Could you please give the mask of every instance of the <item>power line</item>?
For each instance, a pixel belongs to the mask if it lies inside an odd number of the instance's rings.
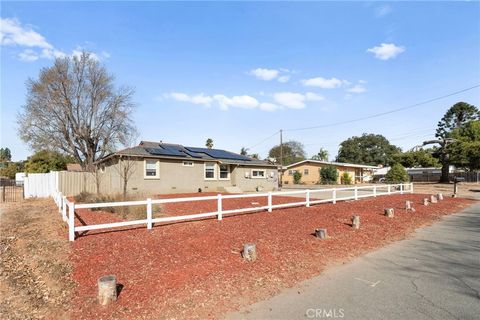
[[[250,147],[247,149],[251,149],[250,150],[263,143],[271,138],[276,135],[279,134],[280,131],[276,131],[276,132],[264,139]]]
[[[421,105],[430,103],[439,100],[471,90],[480,87],[480,83],[471,87],[454,92],[438,97],[434,98],[418,103],[403,107],[394,109],[384,112],[375,114],[368,116],[350,120],[327,124],[300,128],[286,129],[283,131],[299,131],[323,128],[341,125],[365,120],[386,115],[397,112],[413,108]]]

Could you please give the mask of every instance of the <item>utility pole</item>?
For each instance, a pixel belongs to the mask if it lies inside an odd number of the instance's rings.
[[[284,130],[280,129],[280,167],[281,165],[280,174],[280,180],[279,178],[280,184],[280,189],[283,185],[283,131]]]

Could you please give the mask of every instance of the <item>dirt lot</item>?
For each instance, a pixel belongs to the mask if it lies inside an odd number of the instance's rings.
[[[0,204],[0,319],[32,319],[53,318],[57,319],[68,318],[68,305],[75,285],[71,279],[72,265],[69,261],[70,245],[65,240],[66,228],[57,214],[52,200],[34,200],[17,203]]]
[[[49,200],[41,202],[41,209],[28,201],[20,207],[6,208],[1,228],[10,230],[8,234],[2,233],[2,258],[11,256],[2,263],[2,282],[8,285],[1,292],[10,299],[3,299],[0,311],[8,318],[20,318],[25,319],[25,313],[40,318],[31,312],[35,309],[44,310],[36,314],[52,318],[66,317],[66,308],[70,307],[69,317],[79,319],[154,319],[217,318],[226,312],[271,296],[283,289],[318,274],[327,266],[345,261],[393,241],[404,238],[416,228],[434,221],[444,215],[461,209],[472,203],[468,200],[447,198],[440,203],[425,207],[420,204],[425,195],[394,195],[349,202],[286,209],[225,217],[222,222],[215,219],[155,226],[150,232],[144,226],[106,231],[91,231],[70,244],[66,241],[67,231]],[[95,301],[97,278],[107,274],[114,274],[123,287],[116,304],[100,308]],[[193,206],[186,204],[168,204],[158,215],[215,211],[215,202],[197,202]],[[78,214],[89,224],[120,220],[118,216],[105,212],[82,210]],[[256,262],[248,263],[241,260],[240,251],[245,242],[256,242],[259,257]],[[43,283],[27,285],[13,281],[18,270],[14,263],[28,266],[26,279],[42,279]],[[225,208],[263,205],[264,199],[230,200],[224,203]],[[317,227],[328,228],[329,239],[322,241],[311,235]],[[358,231],[351,228],[350,219],[353,213],[361,215],[361,227]],[[416,213],[407,213],[403,208],[406,200],[414,200]],[[395,217],[391,219],[382,216],[385,207],[395,207]],[[48,299],[36,299],[36,293],[48,290]],[[298,201],[296,199],[275,197],[274,202]],[[11,243],[6,240],[12,233],[17,237]],[[74,287],[67,279],[70,269]],[[64,295],[70,295],[72,299],[68,304]],[[49,261],[44,268],[40,261]],[[74,292],[70,294],[66,288],[73,288]],[[36,308],[28,307],[34,301]],[[62,272],[51,272],[56,269]]]
[[[415,192],[422,193],[429,193],[433,194],[442,193],[447,196],[451,196],[453,194],[453,190],[454,186],[453,183],[448,184],[432,183],[415,183],[414,186]],[[480,184],[474,183],[459,183],[457,193],[459,197],[467,198],[476,200],[480,200]]]

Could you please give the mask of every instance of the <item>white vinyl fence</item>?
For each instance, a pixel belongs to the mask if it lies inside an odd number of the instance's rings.
[[[30,173],[24,177],[24,197],[27,198],[37,197],[40,198],[47,198],[54,195],[58,190],[59,172],[51,172],[49,173]]]
[[[222,220],[223,216],[236,213],[241,213],[266,210],[271,213],[273,209],[289,207],[302,206],[311,207],[311,205],[330,202],[334,204],[338,201],[345,200],[357,200],[361,198],[374,197],[381,195],[385,195],[409,193],[413,193],[413,183],[408,183],[404,184],[378,185],[357,187],[325,189],[285,191],[262,193],[225,195],[219,194],[215,196],[162,199],[149,199],[138,201],[128,201],[122,202],[100,203],[78,204],[69,201],[59,192],[55,192],[54,199],[58,207],[63,219],[69,225],[69,241],[75,241],[75,232],[91,230],[146,224],[147,229],[152,229],[154,223],[168,222],[199,219],[209,217],[217,217],[218,220]],[[76,209],[86,209],[125,206],[140,206],[146,206],[146,219],[93,225],[74,226]],[[213,212],[176,216],[157,218],[153,218],[152,205],[158,204],[203,201],[208,200],[217,200],[217,210]],[[267,201],[267,205],[258,207],[253,207],[229,210],[223,210],[222,200],[228,199],[253,198],[266,197]],[[273,196],[305,196],[304,200],[296,202],[277,204],[273,204]],[[327,195],[326,198],[322,198],[320,194]],[[347,194],[349,192],[354,194]],[[330,193],[331,198],[328,197]]]

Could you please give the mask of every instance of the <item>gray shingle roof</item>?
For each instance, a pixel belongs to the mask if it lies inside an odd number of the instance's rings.
[[[215,161],[227,164],[234,164],[264,166],[272,166],[276,167],[276,165],[262,160],[255,159],[225,150],[217,149],[211,149],[192,147],[187,147],[177,144],[172,144],[160,142],[141,141],[139,145],[134,147],[123,149],[99,161],[100,162],[114,156],[122,156],[120,155],[154,158],[161,158],[183,160],[192,160]],[[183,156],[153,154],[151,151],[156,148],[165,149],[167,148],[179,153]],[[216,154],[224,155],[226,157],[216,156]]]

